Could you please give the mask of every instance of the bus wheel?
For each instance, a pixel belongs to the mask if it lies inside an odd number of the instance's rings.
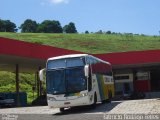
[[[60,108],[60,112],[63,113],[64,112],[64,108]]]
[[[106,99],[102,101],[102,105],[103,104],[107,103],[107,100]]]
[[[112,94],[113,93],[109,92],[108,97],[108,102],[110,103],[112,98]]]

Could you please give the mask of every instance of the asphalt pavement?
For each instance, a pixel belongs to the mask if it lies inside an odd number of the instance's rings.
[[[141,117],[140,115],[159,115],[157,116],[148,116],[152,119],[155,117],[156,120],[160,120],[160,99],[144,99],[142,100],[135,100],[117,101],[113,101],[110,103],[101,104],[97,104],[96,108],[94,109],[90,107],[86,106],[81,107],[77,107],[69,109],[66,109],[64,113],[61,113],[58,108],[54,109],[51,109],[47,106],[26,107],[14,108],[10,108],[0,109],[0,119],[5,120],[102,120],[106,119],[106,114],[109,115],[118,114],[122,115],[127,114],[133,114],[138,115]],[[113,118],[108,118],[111,119],[115,119]]]

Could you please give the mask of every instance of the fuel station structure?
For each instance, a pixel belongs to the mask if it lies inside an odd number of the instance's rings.
[[[126,89],[130,89],[131,91],[144,92],[149,93],[154,92],[156,96],[160,96],[160,50],[148,50],[147,51],[143,51],[121,52],[116,53],[96,54],[92,54],[95,56],[103,60],[108,61],[112,64],[113,68],[114,78],[115,80],[116,94],[122,94],[123,90]],[[20,72],[31,73],[35,73],[37,84],[37,94],[39,97],[42,93],[41,88],[41,83],[38,76],[38,71],[41,69],[45,67],[46,61],[48,58],[62,55],[71,54],[75,54],[82,53],[82,52],[53,47],[50,46],[37,44],[16,40],[0,37],[0,70],[3,71],[9,71],[15,73],[15,80],[17,103],[18,105],[19,93],[19,74]]]

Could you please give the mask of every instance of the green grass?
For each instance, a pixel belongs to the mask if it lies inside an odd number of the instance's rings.
[[[34,92],[35,97],[34,95],[33,97],[33,92],[32,87],[35,86],[35,81],[34,76],[36,75],[32,74],[28,74],[20,73],[20,78],[19,76],[20,84],[20,92],[26,92],[27,94],[27,100],[28,104],[32,104],[30,103],[35,99],[36,95],[36,92]],[[11,72],[1,71],[0,72],[0,92],[14,92],[16,91],[15,84],[15,74]]]
[[[24,41],[40,44],[52,46],[60,48],[64,48],[66,49],[79,51],[87,53],[95,54],[100,53],[123,52],[128,51],[134,51],[149,50],[160,49],[160,37],[158,36],[150,36],[140,35],[120,34],[109,34],[111,35],[103,34],[59,34],[35,33],[0,33],[1,38],[2,37],[11,38]]]

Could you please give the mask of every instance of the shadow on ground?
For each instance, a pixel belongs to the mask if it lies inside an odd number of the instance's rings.
[[[62,114],[61,112],[53,114],[54,115],[64,115],[73,114],[88,113],[88,114],[93,113],[97,114],[100,113],[105,113],[110,111],[119,104],[122,102],[120,101],[114,101],[110,103],[100,104],[102,103],[97,104],[95,108],[93,108],[89,106],[74,107],[72,108],[66,109]]]

